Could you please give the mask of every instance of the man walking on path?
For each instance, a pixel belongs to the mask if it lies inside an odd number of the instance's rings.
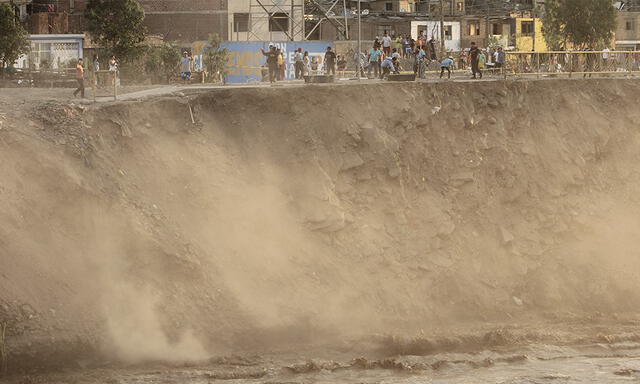
[[[327,47],[327,48],[324,59],[325,66],[327,75],[331,75],[329,74],[335,75],[336,69],[336,54],[333,52],[331,47]]]
[[[443,77],[445,70],[448,72],[448,79],[452,78],[451,77],[451,68],[453,67],[454,63],[453,59],[450,55],[448,58],[444,59],[441,63],[441,70],[440,79]]]
[[[473,75],[472,78],[475,79],[477,78],[476,75],[479,74],[479,78],[482,79],[482,73],[479,68],[479,59],[480,51],[477,46],[475,42],[471,42],[471,47],[469,53]]]
[[[303,57],[302,48],[298,48],[295,52],[294,59],[295,79],[301,79],[303,76],[304,70]]]
[[[79,59],[77,64],[76,67],[76,76],[75,76],[78,84],[78,88],[74,91],[73,96],[75,97],[79,92],[81,96],[81,98],[85,98],[84,77],[83,59]]]
[[[262,54],[267,57],[266,62],[268,67],[270,83],[275,83],[278,70],[278,57],[277,59],[278,54],[275,46],[271,45],[269,51],[265,52],[261,47]]]

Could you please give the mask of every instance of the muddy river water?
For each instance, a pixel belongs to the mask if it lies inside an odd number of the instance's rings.
[[[640,344],[630,342],[570,346],[557,346],[540,344],[471,353],[443,353],[426,356],[398,356],[376,360],[360,358],[345,361],[310,359],[288,355],[242,357],[238,356],[214,359],[206,364],[190,365],[153,365],[122,367],[105,367],[9,379],[9,383],[49,383],[178,384],[232,383],[237,384],[277,384],[312,383],[316,384],[359,383],[375,384],[390,383],[416,384],[439,383],[445,384],[474,383],[534,384],[559,383],[640,383]]]

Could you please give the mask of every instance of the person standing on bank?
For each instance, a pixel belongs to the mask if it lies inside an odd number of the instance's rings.
[[[374,46],[369,53],[369,57],[368,76],[369,78],[371,75],[372,70],[375,78],[379,77],[380,70],[380,64],[382,52],[380,51],[379,47]]]
[[[337,58],[335,52],[333,52],[331,47],[327,47],[326,53],[325,54],[324,61],[326,72],[324,72],[328,75],[332,74],[335,75],[336,71],[336,60]]]
[[[269,51],[265,52],[265,51],[262,47],[261,50],[262,54],[267,57],[266,62],[268,67],[269,75],[269,79],[270,83],[275,83],[278,70],[278,54],[275,46],[271,45]]]
[[[385,56],[389,56],[391,53],[391,48],[392,40],[387,31],[385,31],[383,36],[382,41],[383,52]]]
[[[479,68],[480,51],[475,42],[471,42],[471,47],[469,53],[470,60],[473,74],[472,78],[474,79],[478,78],[475,76],[478,74],[480,79],[482,79],[482,73]]]
[[[284,52],[280,49],[277,49],[278,56],[277,57],[278,74],[277,76],[279,81],[285,80],[286,76],[286,65],[284,56]]]
[[[183,56],[181,59],[181,78],[185,84],[191,79],[192,73],[191,71],[192,57],[190,57],[187,51],[183,51]]]
[[[298,48],[295,52],[294,59],[295,79],[302,79],[304,72],[304,68],[303,57],[302,48]]]
[[[505,60],[505,54],[502,47],[498,47],[497,51],[494,54],[494,58],[495,66],[493,66],[497,69],[500,69],[501,71],[504,66]]]
[[[311,75],[311,69],[312,71],[311,64],[311,59],[309,55],[308,51],[305,51],[303,55],[303,76],[306,75]]]
[[[76,74],[75,76],[78,84],[78,88],[74,91],[73,96],[75,97],[79,92],[81,96],[81,98],[85,98],[84,77],[83,59],[79,59],[77,64],[76,67]]]

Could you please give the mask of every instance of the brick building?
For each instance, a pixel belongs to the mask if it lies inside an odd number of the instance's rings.
[[[640,50],[640,6],[639,11],[629,12],[618,12],[618,18],[617,27],[615,35],[616,41],[616,49],[625,50]]]
[[[166,40],[184,43],[207,39],[210,33],[218,34],[223,40],[259,41],[274,40],[302,40],[303,0],[261,0],[261,5],[255,0],[138,0],[145,11],[145,21],[149,34],[161,36]],[[13,0],[31,33],[43,34],[48,33],[62,34],[67,33],[82,33],[87,29],[84,14],[87,0]],[[12,0],[0,0],[0,2],[9,2]]]

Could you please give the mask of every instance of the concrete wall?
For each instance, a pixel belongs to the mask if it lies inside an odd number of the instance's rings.
[[[411,20],[407,18],[399,20],[389,19],[378,17],[362,17],[362,40],[374,40],[376,36],[382,37],[384,30],[386,30],[393,35],[411,35]],[[319,40],[341,40],[334,26],[325,21],[322,25]],[[353,18],[348,20],[351,40],[357,40],[358,34],[357,19]]]
[[[230,83],[247,83],[258,82],[262,80],[262,67],[266,65],[266,57],[261,53],[260,48],[267,50],[271,43],[283,51],[286,69],[285,72],[286,79],[294,79],[294,51],[299,48],[308,52],[313,61],[317,64],[318,71],[322,69],[323,60],[326,47],[334,45],[330,42],[323,42],[319,41],[309,42],[301,42],[281,41],[279,42],[223,42],[222,47],[227,49],[229,56],[229,72],[226,80]],[[207,42],[194,42],[192,45],[192,51],[194,55],[196,70],[202,68],[203,53],[207,50]]]
[[[256,1],[244,0],[231,0],[228,5],[228,19],[227,30],[228,40],[233,41],[285,41],[289,39],[286,33],[269,31],[269,14],[258,5]],[[302,30],[302,18],[303,20],[302,5],[304,0],[294,0],[293,5],[293,18],[296,22],[289,21],[289,35],[292,35],[294,39],[298,41],[303,39]],[[283,12],[291,15],[292,4],[292,0],[262,0],[262,2],[269,12]],[[250,32],[234,32],[234,13],[251,13],[249,24],[249,28]]]
[[[533,41],[535,36],[535,52],[541,52],[548,51],[548,48],[542,32],[542,20],[539,18],[520,18],[516,18],[515,23],[515,34],[516,50],[521,51],[533,51]],[[523,22],[533,22],[534,22],[535,33],[532,35],[524,35],[522,31],[522,26]]]
[[[210,33],[216,33],[227,40],[227,10],[228,2],[236,2],[242,0],[183,0],[179,1],[173,0],[138,0],[145,11],[145,23],[150,34],[163,36],[167,40],[189,43],[193,41],[207,39]],[[71,32],[84,32],[86,25],[83,14],[86,4],[86,0],[59,0],[59,7],[71,13],[69,21]]]
[[[640,48],[640,12],[619,12],[617,19],[617,27],[615,35],[616,43],[616,47],[623,49],[636,49]]]
[[[220,35],[222,39],[227,39],[227,12],[228,0],[184,0],[180,1],[170,0],[139,0],[145,11],[145,22],[150,34],[162,35],[167,40],[173,40],[181,42],[189,42],[207,39],[209,34],[214,33]]]
[[[481,17],[475,18],[469,17],[461,19],[461,48],[469,48],[471,42],[474,42],[481,47],[486,47],[489,43],[487,39],[487,30],[486,19]],[[495,18],[489,20],[489,32],[493,32],[493,24],[498,24],[502,34],[495,34],[489,33],[489,35],[499,40],[500,45],[507,48],[510,44],[510,39],[512,32],[512,19],[499,18]],[[479,27],[479,33],[470,34],[470,32],[474,32],[478,29],[474,27],[470,27],[470,24]]]
[[[426,34],[427,38],[433,37],[437,40],[440,40],[441,35],[440,28],[440,23],[437,21],[411,21],[411,35],[413,39],[418,39],[420,30],[426,27]],[[445,21],[444,26],[451,26],[452,32],[450,40],[445,40],[445,49],[451,51],[457,51],[461,49],[461,24],[457,21]]]

